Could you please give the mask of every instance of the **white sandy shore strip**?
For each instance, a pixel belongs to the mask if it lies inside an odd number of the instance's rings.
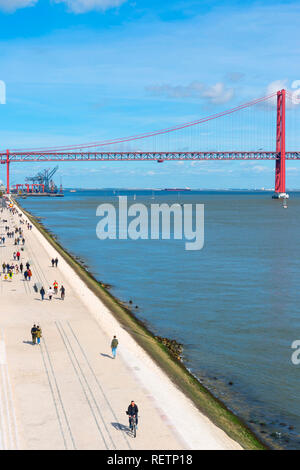
[[[36,227],[32,227],[39,241],[49,255],[49,259],[59,257],[59,268],[62,274],[72,283],[72,287],[78,292],[87,309],[94,317],[107,336],[109,341],[113,335],[117,335],[119,342],[118,351],[131,373],[147,392],[155,407],[159,410],[162,417],[181,441],[185,449],[242,450],[241,446],[230,438],[226,433],[215,425],[195,407],[193,403],[184,395],[150,357],[121,326],[109,310],[96,295],[92,292],[71,267],[60,255]],[[28,218],[23,214],[26,220]]]

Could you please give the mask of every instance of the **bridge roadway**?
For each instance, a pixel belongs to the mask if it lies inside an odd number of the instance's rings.
[[[23,264],[30,260],[33,277],[31,281],[24,281],[22,274],[14,274],[12,281],[5,280],[2,272],[0,279],[0,449],[128,449],[240,449],[239,445],[197,411],[193,405],[171,382],[117,322],[98,298],[92,293],[64,260],[59,259],[58,268],[52,268],[50,260],[58,254],[35,227],[30,231],[18,222],[19,217],[4,210],[1,215],[0,234],[5,233],[4,226],[8,224],[11,229],[17,226],[23,226],[26,242],[20,258]],[[40,299],[40,295],[34,292],[33,283],[40,282],[46,290],[55,280],[66,287],[66,297],[63,302],[56,294],[52,301]],[[136,440],[131,436],[125,412],[132,398],[140,408],[140,421]],[[13,263],[14,239],[6,239],[5,245],[0,244],[0,263]],[[30,331],[33,323],[40,324],[43,334],[41,345],[32,345]],[[120,341],[116,360],[111,359],[110,340],[115,333]]]
[[[36,152],[11,152],[8,154],[0,151],[0,164],[34,162],[55,162],[106,161],[155,161],[159,162],[168,161],[199,161],[204,160],[213,161],[248,160],[275,160],[279,159],[279,154],[274,151],[157,151],[125,151],[121,152],[115,151],[82,151]],[[285,156],[286,160],[300,160],[300,151],[286,151]]]

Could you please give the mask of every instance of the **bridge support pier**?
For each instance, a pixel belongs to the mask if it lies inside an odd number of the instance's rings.
[[[286,157],[285,152],[285,110],[286,92],[283,88],[283,90],[277,92],[277,116],[276,139],[276,152],[277,156],[275,170],[275,192],[273,196],[274,199],[283,198],[287,198],[290,196],[286,193],[285,182],[286,178],[285,161]]]
[[[6,193],[9,194],[10,192],[10,176],[9,167],[10,163],[9,154],[9,150],[7,150],[6,153],[6,158],[7,174],[7,182]]]

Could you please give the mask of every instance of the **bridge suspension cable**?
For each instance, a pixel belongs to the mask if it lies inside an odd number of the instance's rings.
[[[269,100],[277,95],[273,92],[272,94],[264,97],[258,98],[225,111],[214,114],[197,120],[173,127],[136,135],[102,141],[91,142],[80,144],[64,146],[50,147],[23,149],[15,148],[10,150],[14,152],[36,152],[41,153],[56,152],[87,149],[91,148],[125,143],[127,142],[136,141],[174,132],[183,129],[199,125],[234,113],[241,110]]]
[[[173,127],[126,137],[74,145],[25,149],[14,149],[0,152],[0,164],[6,164],[7,174],[7,192],[9,192],[9,169],[11,163],[23,162],[60,161],[68,162],[89,161],[145,161],[208,160],[212,161],[221,160],[275,160],[275,196],[280,197],[285,197],[285,160],[300,160],[300,124],[299,107],[291,106],[294,102],[295,96],[284,89],[267,96],[253,100],[230,109]],[[275,107],[267,105],[277,103],[277,113]],[[131,142],[138,142],[135,147],[129,144]],[[288,109],[293,111],[286,114],[286,103]],[[259,105],[257,112],[253,105]],[[288,120],[290,125],[285,126]],[[93,147],[99,149],[93,151]]]

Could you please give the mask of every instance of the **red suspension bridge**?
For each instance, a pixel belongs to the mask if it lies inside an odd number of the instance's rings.
[[[87,144],[31,149],[13,149],[0,152],[0,163],[6,165],[7,183],[7,193],[10,193],[10,163],[37,162],[63,162],[104,161],[108,162],[115,161],[156,161],[160,163],[164,161],[195,161],[206,160],[210,161],[243,160],[275,160],[275,197],[284,197],[286,193],[286,175],[285,160],[300,160],[300,151],[286,151],[286,98],[291,98],[285,89],[271,95],[251,101],[226,111],[206,117],[202,119],[174,127],[148,133],[136,135],[124,138],[86,143]],[[210,122],[223,119],[239,111],[276,100],[277,108],[274,136],[276,140],[273,150],[233,150],[223,151],[218,149],[204,150],[192,150],[194,146],[199,148],[205,134],[195,133],[195,129],[199,129]],[[236,136],[236,130],[232,127],[226,132]],[[169,149],[164,151],[156,150],[157,146]],[[166,138],[163,143],[157,139],[162,137]],[[218,141],[218,135],[213,136],[214,141]],[[262,135],[265,131],[265,127],[261,126]],[[182,149],[175,150],[176,145]],[[175,136],[176,144],[171,137]],[[145,150],[139,147],[149,147]],[[213,143],[209,142],[211,148]]]

